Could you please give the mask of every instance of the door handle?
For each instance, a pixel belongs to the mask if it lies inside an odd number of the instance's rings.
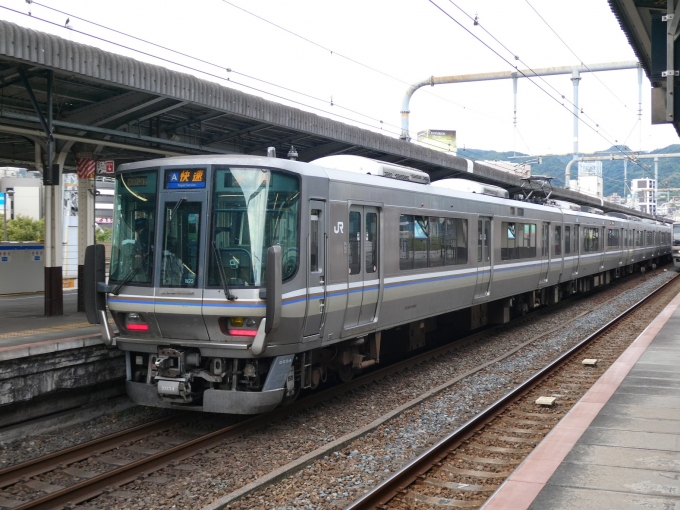
[[[324,305],[324,300],[320,300],[319,303],[319,312],[322,313],[323,313],[323,311],[325,304]]]
[[[319,285],[325,285],[325,280],[323,276],[322,275],[319,279]]]

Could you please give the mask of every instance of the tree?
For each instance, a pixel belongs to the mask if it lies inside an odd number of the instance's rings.
[[[99,229],[96,233],[96,239],[97,243],[110,242],[112,238],[112,230],[110,229]]]
[[[34,241],[43,240],[45,230],[44,219],[39,220],[35,220],[29,217],[19,215],[15,219],[7,221],[7,226],[8,240],[13,241]]]

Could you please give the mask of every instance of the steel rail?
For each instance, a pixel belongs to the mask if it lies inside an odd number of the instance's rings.
[[[495,418],[509,405],[551,374],[585,346],[611,328],[650,299],[655,296],[678,278],[676,276],[614,318],[518,386],[419,455],[372,489],[345,507],[344,510],[362,510],[379,508],[389,502],[399,493],[415,482],[417,478],[423,475],[435,465],[440,462],[453,450]]]
[[[271,423],[344,394],[367,384],[442,355],[511,325],[517,325],[567,304],[574,298],[584,298],[592,293],[569,296],[556,305],[543,308],[525,316],[517,318],[507,323],[495,326],[390,365],[384,368],[370,372],[351,381],[308,396],[287,406],[279,408],[267,414],[250,418],[156,454],[102,474],[98,476],[15,507],[14,510],[41,509],[59,509],[68,504],[77,504],[100,495],[105,491],[131,482],[142,475],[146,475],[192,456],[202,449],[209,449],[226,440],[235,438],[263,427]],[[124,441],[119,438],[122,434],[140,429],[139,438],[144,435],[141,429],[157,422],[153,422],[92,441],[87,456],[77,454],[78,446],[2,470],[0,474],[13,479],[14,483],[20,479],[36,475],[56,467],[81,460],[95,452],[103,451],[101,444],[105,444],[109,441],[117,445]],[[11,472],[17,469],[25,470],[20,476]],[[55,459],[62,454],[66,455],[58,463]],[[73,455],[75,460],[69,460],[68,455]],[[99,447],[94,443],[101,442]]]
[[[366,374],[351,381],[311,395],[292,404],[275,410],[267,414],[250,418],[238,423],[124,466],[18,506],[13,510],[43,510],[60,508],[68,504],[77,504],[95,497],[107,490],[132,482],[141,475],[145,475],[163,468],[174,462],[183,460],[196,454],[198,450],[210,448],[226,440],[241,436],[246,433],[263,427],[272,422],[297,413],[306,408],[312,407],[377,380],[393,374],[412,366],[429,360],[482,338],[502,328],[524,322],[545,312],[556,310],[554,306],[544,308],[533,313],[516,319],[508,323],[492,327],[372,372]],[[101,445],[108,442],[120,444],[120,436],[124,431],[91,442],[93,447],[88,448],[88,455],[79,454],[76,447],[0,471],[1,476],[4,472],[8,480],[19,481],[19,479],[36,475],[58,466],[78,461],[94,452],[103,450]],[[581,295],[573,295],[559,303],[567,305],[571,297],[584,297]],[[129,431],[140,429],[139,436],[143,436],[141,430],[145,424]],[[21,474],[12,473],[16,469],[21,469]],[[68,455],[74,455],[70,461]]]
[[[18,482],[23,478],[29,478],[56,468],[61,464],[66,465],[85,459],[93,454],[111,450],[122,443],[136,440],[152,433],[166,429],[175,422],[185,418],[186,413],[178,413],[178,414],[166,417],[96,439],[76,446],[5,468],[0,471],[0,489]]]

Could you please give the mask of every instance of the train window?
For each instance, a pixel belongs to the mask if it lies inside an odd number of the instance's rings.
[[[599,228],[583,227],[583,251],[584,253],[600,251],[600,244],[599,240],[600,236],[600,232]]]
[[[571,250],[571,227],[569,226],[565,226],[564,231],[564,249],[565,255],[570,254]]]
[[[361,213],[357,211],[350,211],[349,216],[349,267],[349,275],[359,274],[361,271]]]
[[[619,229],[607,229],[607,249],[616,249],[620,247],[620,242]]]
[[[182,200],[178,202],[165,202],[165,222],[163,235],[161,271],[161,287],[175,287],[192,288],[197,287],[197,278],[199,254],[201,203]]]
[[[562,226],[555,226],[554,237],[554,255],[557,256],[561,255],[562,251]]]
[[[142,171],[144,172],[123,173],[116,176],[115,189],[115,200],[113,216],[113,232],[109,282],[115,283],[127,280],[129,285],[152,285],[154,262],[153,251],[157,197],[157,171]]]
[[[501,260],[508,260],[526,258],[531,258],[536,256],[536,224],[526,224],[510,222],[502,222],[501,231]]]
[[[267,251],[270,246],[280,245],[282,250],[282,279],[286,280],[294,275],[298,265],[299,209],[300,186],[298,178],[280,171],[249,167],[215,167],[211,210],[212,225],[209,239],[210,257],[208,276],[208,285],[212,287],[222,287],[222,280],[225,275],[230,286],[262,286],[265,281]],[[224,268],[224,272],[219,270],[219,264]]]
[[[366,273],[374,273],[377,271],[378,257],[378,230],[377,213],[369,212],[366,215],[366,242],[365,246],[366,264]]]
[[[541,256],[544,257],[548,255],[549,243],[549,224],[543,222],[542,227],[542,237]]]
[[[321,210],[312,208],[310,216],[310,272],[318,272],[319,268],[319,222],[321,218]]]
[[[467,240],[467,228],[468,224],[467,220],[452,218],[446,218],[445,243],[445,257],[446,265],[453,265],[466,264],[468,256],[467,253],[468,249]]]
[[[651,231],[646,231],[646,245],[649,246],[653,245],[653,232]]]
[[[432,267],[441,267],[445,265],[453,265],[466,264],[468,247],[467,242],[468,236],[467,232],[468,226],[467,220],[452,218],[426,217],[410,215],[400,215],[400,269],[405,270]]]

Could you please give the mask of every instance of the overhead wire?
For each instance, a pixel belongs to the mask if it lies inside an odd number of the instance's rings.
[[[512,51],[484,27],[479,21],[470,15],[452,0],[448,0],[451,4],[459,10],[473,22],[475,26],[478,26],[518,61],[527,67],[527,69],[533,73],[533,77],[538,78],[558,94],[573,107],[579,109],[581,114],[593,122],[597,128],[601,128],[610,138],[616,138],[609,133],[585,112],[582,107],[580,108],[568,99],[567,95],[558,90],[550,83],[543,76],[539,75],[514,52]],[[519,72],[521,72],[516,66],[512,66]],[[529,77],[522,73],[525,77]]]
[[[109,44],[159,60],[164,62],[231,83],[295,104],[355,123],[362,125],[398,136],[401,131],[391,131],[368,123],[292,99],[238,81],[203,70],[139,49],[96,35],[71,27],[66,28],[61,24],[32,14],[28,14],[9,7],[0,5],[2,9],[64,29],[69,30],[100,41]],[[182,53],[119,31],[112,29],[111,30],[121,35],[127,36],[154,46],[192,58],[222,69],[229,69],[222,66],[200,59]],[[380,120],[350,109],[342,107],[344,109],[383,124],[390,125]],[[50,9],[90,24],[86,19],[46,6]],[[437,149],[437,145],[420,139],[419,143]],[[108,30],[109,28],[101,24],[91,23]],[[43,5],[33,1],[31,3],[43,7]],[[295,93],[300,93],[291,89],[285,89]],[[242,73],[238,73],[245,77],[250,77]],[[271,83],[266,81],[253,78],[266,83]],[[396,128],[400,130],[399,126],[391,125]],[[325,100],[319,99],[325,103]]]
[[[616,95],[597,75],[597,74],[590,70],[587,65],[583,61],[562,38],[553,28],[548,22],[538,11],[530,2],[529,0],[525,0],[528,5],[570,52],[577,58],[581,65],[585,67],[589,71],[613,97],[617,99],[628,111],[637,116],[637,113],[632,111],[625,102]]]
[[[334,55],[398,82],[408,86],[413,84],[355,59],[333,50],[293,31],[269,20],[238,5],[228,0],[220,0],[223,2],[241,11],[302,40]],[[471,108],[429,91],[425,91],[425,93],[439,99],[452,104],[466,110],[481,114],[488,117],[498,120],[497,118],[485,112]]]
[[[97,27],[117,34],[196,61],[232,73],[318,101],[324,104],[328,104],[327,100],[256,77],[209,61],[127,33],[36,1],[31,0],[30,3]],[[124,48],[133,51],[177,65],[184,67],[190,70],[223,80],[224,77],[183,64],[127,46],[78,30],[69,26],[68,29]],[[401,134],[401,127],[341,105],[331,100],[331,105],[381,124],[375,127],[365,123],[361,123],[396,135]],[[298,37],[310,43],[325,49],[325,47],[246,10],[227,1],[222,0],[226,3]],[[331,53],[405,84],[406,82],[339,53],[329,50]],[[251,86],[237,82],[227,77],[226,81],[250,88],[256,91],[271,95],[280,99],[287,100],[303,106],[314,107],[301,102],[297,102]],[[319,108],[317,110],[348,120],[360,122]],[[430,94],[465,109],[473,110],[435,94]],[[47,22],[62,27],[59,24],[31,15],[32,18]],[[396,132],[383,129],[383,125],[390,126],[400,131]],[[418,142],[438,149],[438,146],[422,140]]]
[[[536,77],[541,79],[545,82],[543,78],[537,75],[535,71],[518,57],[515,53],[510,50],[493,35],[480,25],[478,21],[473,18],[466,12],[451,0],[447,0],[476,24],[475,25],[479,26],[516,59],[526,66],[528,70],[534,76],[528,75],[493,48],[487,43],[481,39],[445,10],[433,0],[427,0],[447,17],[459,26],[483,45],[522,75],[531,83],[560,105],[587,127],[596,133],[608,143],[612,146],[616,146],[617,142],[613,143],[608,139],[594,127],[587,122],[583,121],[577,114],[570,110],[557,98],[552,95],[532,78]],[[639,167],[638,163],[627,155],[617,147],[618,150],[628,159]],[[552,88],[565,99],[565,96],[548,84]]]

